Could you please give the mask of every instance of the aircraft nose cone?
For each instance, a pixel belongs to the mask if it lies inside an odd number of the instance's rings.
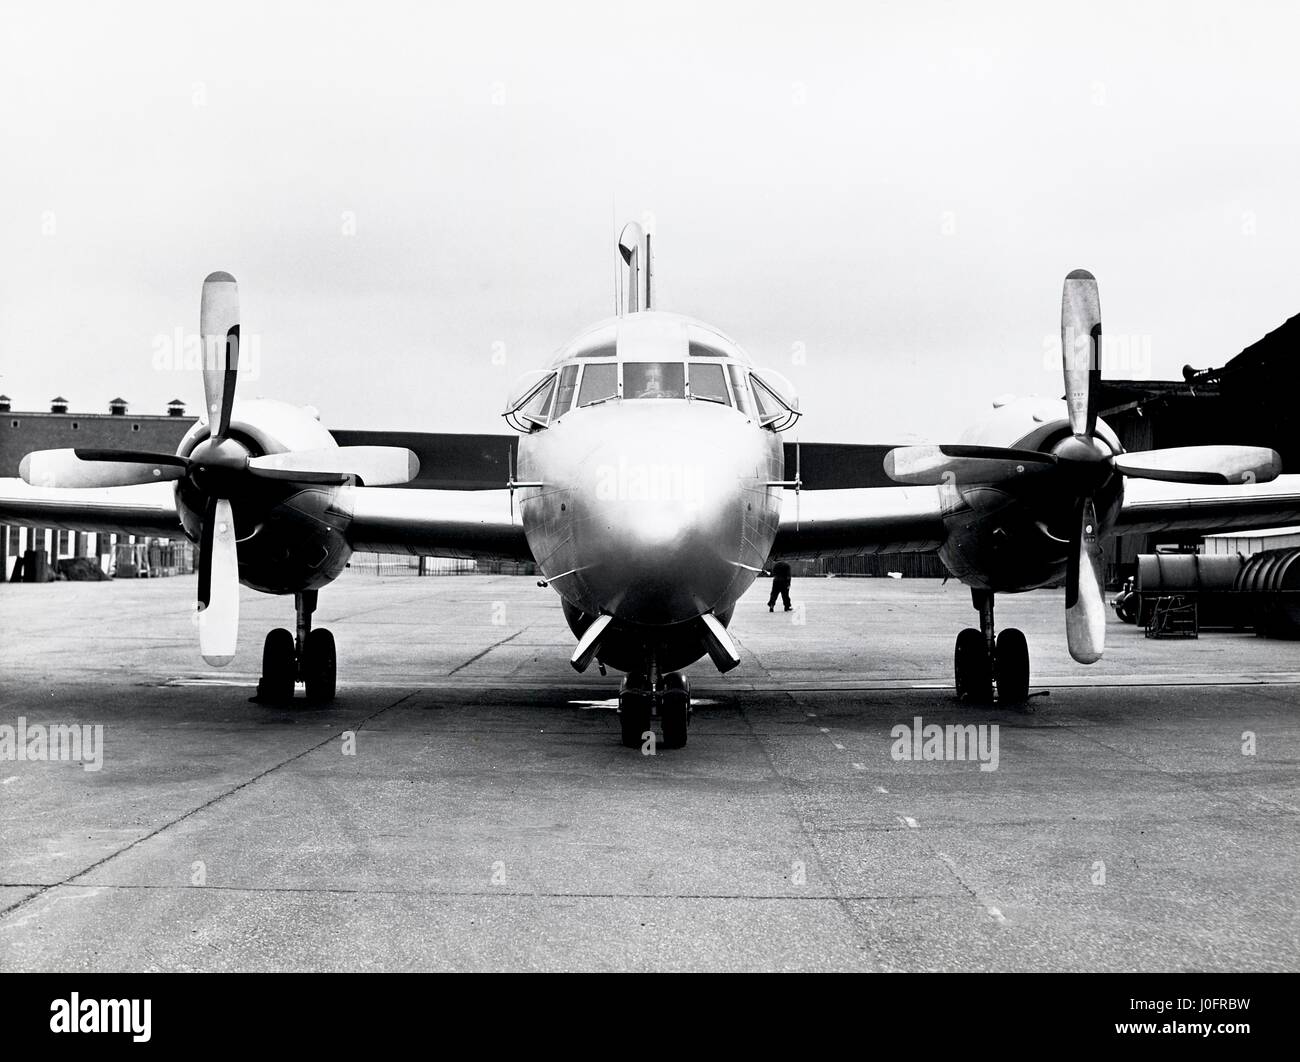
[[[585,561],[582,576],[591,594],[612,614],[626,622],[659,625],[686,621],[712,609],[736,576],[735,560],[744,531],[739,473],[727,448],[705,439],[702,411],[683,407],[679,410],[624,406],[617,428],[589,454],[582,471],[582,512],[574,527],[578,553]]]

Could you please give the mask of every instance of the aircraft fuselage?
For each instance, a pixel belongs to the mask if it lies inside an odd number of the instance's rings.
[[[756,404],[748,391],[748,362],[735,346],[696,322],[670,314],[644,312],[611,322],[580,339],[555,360],[557,394],[548,401],[545,422],[520,440],[517,478],[532,485],[519,490],[520,512],[529,546],[543,575],[562,598],[569,623],[579,636],[598,615],[610,615],[614,623],[597,659],[621,671],[639,671],[651,657],[663,672],[682,668],[705,654],[698,626],[701,615],[713,614],[726,626],[735,604],[766,564],[777,531],[782,495],[783,451],[778,433],[759,425]]]

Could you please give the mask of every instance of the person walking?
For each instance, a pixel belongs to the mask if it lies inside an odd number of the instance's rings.
[[[774,606],[779,594],[783,602],[784,611],[792,611],[789,592],[791,581],[791,567],[786,561],[779,561],[770,569],[773,578],[768,605],[770,611],[774,611]]]

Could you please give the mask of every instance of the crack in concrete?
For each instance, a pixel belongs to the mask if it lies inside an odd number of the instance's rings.
[[[114,859],[184,821],[241,791],[282,768],[339,739],[346,730],[359,731],[370,721],[416,695],[413,691],[396,701],[365,716],[359,723],[332,732],[328,737],[269,767],[250,778],[220,793],[201,804],[166,822],[144,835],[57,882],[39,887],[38,891],[11,904],[0,910],[0,919],[5,919],[14,912],[38,899],[52,889],[72,884],[85,875],[103,866]]]

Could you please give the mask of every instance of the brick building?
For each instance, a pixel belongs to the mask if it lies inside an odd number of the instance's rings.
[[[185,415],[184,403],[173,399],[164,413],[156,415],[131,414],[126,400],[115,397],[105,414],[68,413],[68,401],[60,397],[50,401],[51,412],[14,412],[9,397],[0,395],[0,476],[17,477],[21,459],[30,451],[74,447],[130,449],[173,453],[196,418]],[[107,533],[95,534],[0,525],[0,570],[8,580],[16,562],[28,550],[43,551],[51,563],[74,557],[97,557],[105,571],[119,560],[134,567],[147,564],[153,572],[192,570],[192,555],[188,541],[179,533],[176,539],[139,539]]]

